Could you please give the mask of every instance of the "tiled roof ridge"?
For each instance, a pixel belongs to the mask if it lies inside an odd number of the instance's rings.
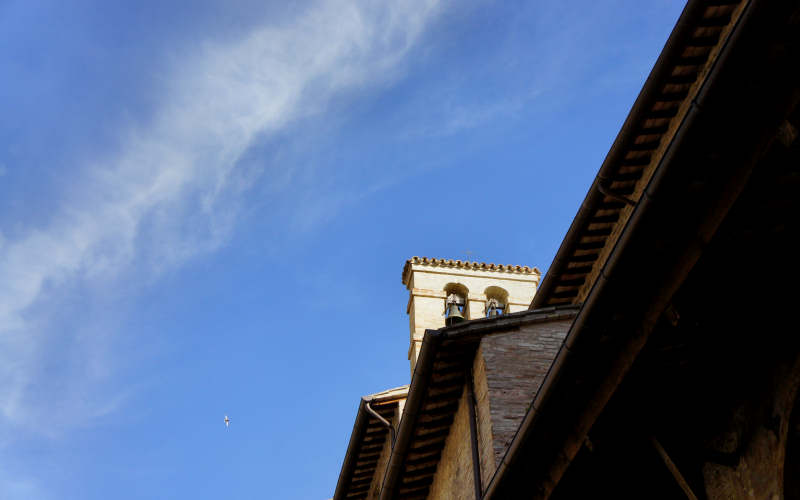
[[[436,266],[451,267],[462,269],[471,269],[489,271],[501,271],[522,274],[533,274],[540,275],[541,273],[537,267],[498,264],[472,261],[463,261],[459,259],[444,259],[414,256],[406,261],[402,275],[402,280],[405,284],[412,264],[424,264]]]

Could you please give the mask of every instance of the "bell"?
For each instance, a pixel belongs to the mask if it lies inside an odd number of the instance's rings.
[[[500,305],[499,301],[494,298],[490,298],[487,303],[487,312],[486,317],[495,317],[501,315]]]
[[[448,304],[447,309],[446,319],[445,320],[446,326],[451,326],[451,325],[465,321],[465,319],[462,313],[459,308],[458,304],[452,302]]]

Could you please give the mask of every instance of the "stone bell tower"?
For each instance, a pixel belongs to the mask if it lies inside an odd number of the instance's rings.
[[[414,257],[406,261],[401,280],[410,293],[407,309],[410,322],[410,346],[408,352],[412,375],[426,329],[437,329],[454,322],[516,312],[527,309],[537,289],[541,275],[538,269],[525,266],[513,266],[421,257]]]

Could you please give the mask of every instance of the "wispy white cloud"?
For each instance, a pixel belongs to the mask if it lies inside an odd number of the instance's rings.
[[[455,102],[447,100],[440,104],[434,119],[423,122],[404,135],[411,137],[443,137],[450,136],[494,123],[495,121],[512,119],[517,115],[522,112],[542,93],[535,89],[522,92],[483,103],[461,102]]]
[[[94,159],[84,173],[64,187],[70,193],[47,226],[29,227],[24,233],[0,239],[0,381],[0,415],[10,426],[39,432],[67,427],[89,416],[110,413],[120,399],[119,394],[94,394],[108,375],[112,354],[102,333],[70,341],[74,349],[58,354],[88,361],[78,369],[68,362],[58,375],[66,380],[54,385],[43,367],[54,347],[70,335],[48,324],[48,313],[73,287],[107,283],[135,268],[137,276],[154,276],[199,254],[215,250],[228,239],[236,224],[240,195],[259,179],[258,171],[237,169],[243,156],[256,141],[296,121],[323,112],[329,100],[340,93],[399,76],[405,56],[438,11],[437,0],[379,3],[321,1],[284,25],[260,28],[229,44],[205,43],[198,51],[179,61],[166,76],[163,97],[148,126],[126,131],[119,154],[100,160]]]
[[[51,497],[45,493],[41,487],[35,480],[4,477],[6,475],[0,475],[0,489],[3,493],[3,498],[7,500],[45,500]]]

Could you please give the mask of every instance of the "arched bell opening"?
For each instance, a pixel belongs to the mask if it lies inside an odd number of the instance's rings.
[[[445,324],[448,326],[464,321],[469,317],[468,308],[468,290],[464,285],[456,283],[449,283],[444,289],[446,295],[444,307]]]
[[[493,317],[507,314],[508,310],[508,292],[502,288],[495,286],[491,286],[486,288],[484,293],[487,298],[485,305],[485,310],[484,312],[486,317]]]

